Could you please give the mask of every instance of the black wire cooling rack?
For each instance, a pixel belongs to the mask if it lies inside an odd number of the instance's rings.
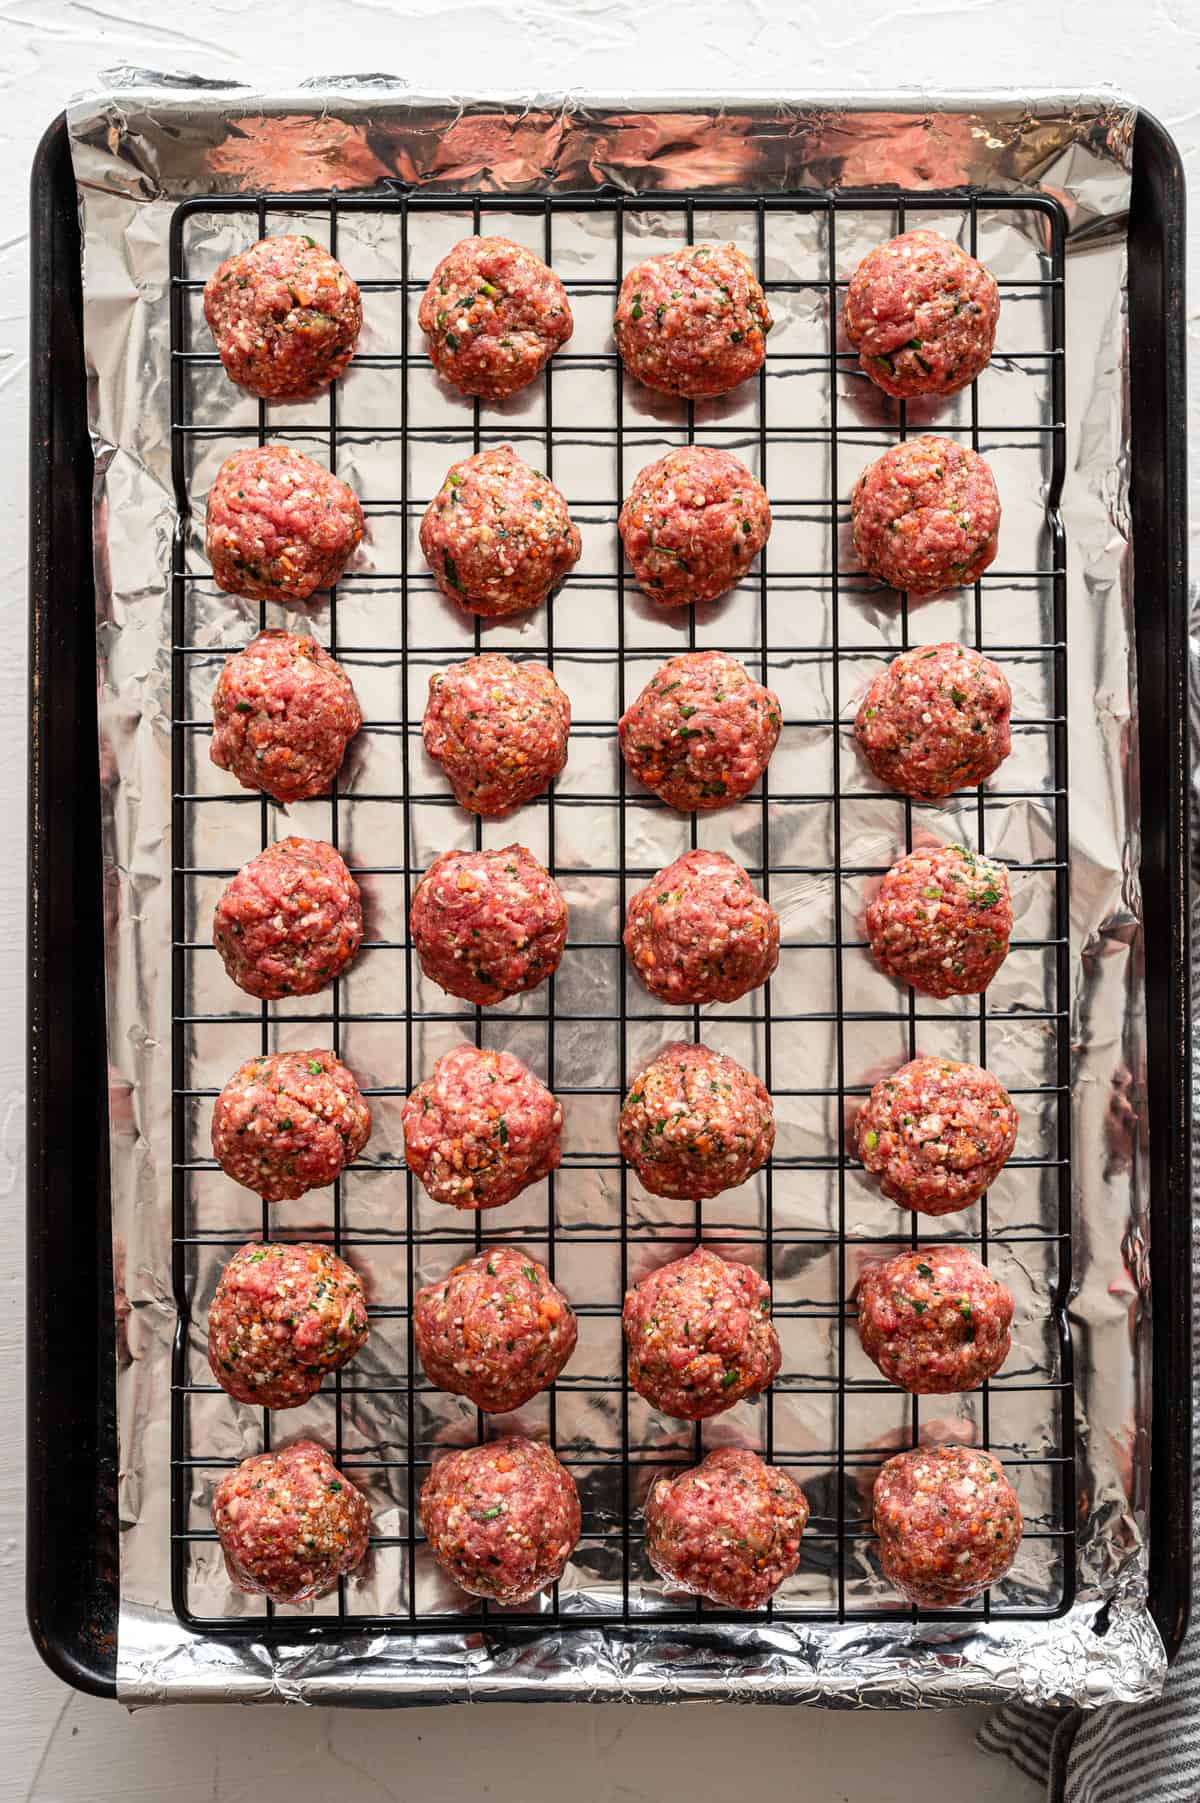
[[[877,1576],[870,1529],[870,1472],[927,1427],[996,1446],[1016,1483],[1028,1521],[1021,1566],[977,1605],[938,1618],[1048,1619],[1068,1609],[1075,1591],[1075,1490],[1070,1330],[1070,1121],[1065,538],[1057,510],[1065,460],[1063,217],[1053,200],[992,194],[479,196],[389,193],[198,198],[177,208],[171,228],[171,469],[178,520],[172,558],[173,1274],[177,1320],[171,1405],[172,1580],[177,1614],[207,1634],[445,1633],[461,1625],[635,1624],[747,1618],[667,1602],[641,1554],[640,1503],[654,1476],[731,1437],[753,1444],[804,1482],[812,1509],[799,1571],[770,1607],[777,1621],[893,1620],[907,1612]],[[852,469],[909,428],[949,432],[988,452],[1016,450],[1039,522],[1026,568],[1000,562],[960,598],[962,636],[1041,684],[1042,702],[1014,713],[1016,741],[1041,747],[1042,764],[1027,783],[1016,755],[979,794],[956,798],[950,833],[1004,858],[1027,901],[1008,964],[1028,974],[1009,1006],[983,996],[941,1010],[887,985],[865,1004],[858,990],[870,963],[854,923],[862,885],[941,818],[872,786],[847,737],[856,694],[881,660],[932,636],[906,599],[882,596],[839,551]],[[624,267],[673,241],[734,236],[750,250],[775,309],[802,303],[820,336],[799,349],[775,339],[737,418],[687,404],[663,422],[623,374],[613,346],[561,352],[540,378],[536,421],[448,398],[433,424],[415,400],[433,385],[414,313],[435,259],[422,248],[431,220],[455,237],[480,230],[519,232],[551,263],[582,226],[609,247],[594,277],[577,256],[557,264],[578,313],[612,308]],[[396,707],[375,709],[331,799],[285,815],[209,770],[206,691],[225,656],[283,613],[217,597],[197,548],[206,472],[240,443],[300,441],[362,488],[370,542],[395,542],[396,558],[351,574],[304,617],[357,681],[382,673]],[[449,626],[413,537],[435,483],[414,467],[511,440],[561,484],[585,535],[585,558],[567,588],[596,594],[596,637],[555,627],[563,601],[538,611],[531,634],[487,631],[487,647],[544,659],[568,688],[611,696],[575,709],[571,755],[588,769],[494,830],[462,816],[419,748],[423,685],[429,673],[482,647],[481,623]],[[626,901],[656,867],[645,848],[668,818],[655,798],[628,792],[615,719],[661,659],[700,642],[732,651],[772,685],[800,670],[822,703],[784,706],[785,736],[729,847],[785,913],[781,970],[759,995],[714,1011],[663,1010],[642,994],[619,951]],[[419,1531],[415,1496],[438,1447],[509,1430],[428,1389],[412,1350],[413,1290],[482,1245],[508,1239],[540,1252],[577,1307],[581,1346],[561,1381],[518,1425],[549,1437],[580,1484],[584,1523],[578,1558],[534,1611],[496,1611],[440,1584]],[[997,229],[1025,239],[1030,267],[1001,281],[1005,305],[994,366],[947,417],[881,402],[838,337],[841,291],[858,254],[919,217],[957,234],[972,253]],[[963,1241],[1026,1277],[1045,1343],[968,1398],[910,1399],[857,1363],[850,1293],[862,1253],[920,1241]],[[255,1234],[326,1239],[365,1271],[373,1340],[309,1408],[274,1417],[236,1405],[211,1382],[203,1356],[204,1310],[223,1261]],[[393,320],[303,422],[240,395],[224,378],[198,310],[204,279],[227,249],[303,221],[361,281],[367,320]],[[892,1035],[895,1063],[923,1048],[999,1064],[1023,1114],[1019,1154],[981,1207],[938,1224],[872,1206],[847,1147],[847,1118],[879,1072],[876,1034]],[[785,1366],[767,1397],[695,1428],[654,1417],[624,1383],[619,1320],[622,1292],[655,1256],[679,1256],[701,1236],[771,1277]],[[456,1035],[513,1046],[565,1101],[568,1149],[556,1175],[486,1221],[432,1208],[415,1185],[384,1120]],[[657,1219],[616,1155],[615,1116],[626,1083],[657,1041],[702,1036],[756,1068],[784,1111],[815,1122],[792,1153],[787,1132],[744,1204],[673,1205]],[[565,964],[543,989],[487,1015],[424,989],[406,933],[412,889],[433,852],[529,839],[572,899]],[[652,616],[623,574],[613,523],[634,471],[667,446],[701,437],[755,456],[777,520],[773,544],[741,586],[750,610]],[[376,1521],[369,1564],[309,1612],[242,1599],[225,1582],[207,1508],[212,1485],[241,1455],[313,1431],[372,1500]],[[331,839],[364,882],[370,935],[354,970],[308,1004],[251,1005],[212,977],[211,901],[240,862],[289,829]],[[327,1043],[357,1071],[377,1119],[372,1145],[331,1191],[271,1210],[224,1180],[207,1151],[210,1099],[243,1056]],[[829,748],[827,775],[806,783],[788,781],[788,733]],[[608,473],[602,493],[575,493],[566,466],[582,443]],[[788,898],[827,903],[828,931],[789,937]],[[716,815],[673,821],[673,855],[723,830]],[[799,220],[819,265],[793,269],[777,242]],[[383,417],[359,424],[350,411],[356,380],[389,397]],[[785,493],[802,454],[816,453],[823,474],[811,492]],[[366,224],[391,261],[376,275],[355,267]],[[588,569],[586,542],[603,527],[617,549],[606,570]],[[800,521],[826,553],[793,558],[785,521]],[[802,814],[822,857],[797,857],[791,823]],[[1011,319],[1039,322],[1029,349],[1004,340]],[[1020,856],[995,843],[1015,819],[1027,823]],[[588,780],[594,757],[608,755],[613,780]],[[579,418],[579,372],[596,410]],[[391,780],[374,783],[373,741]],[[795,402],[816,379],[816,413]],[[604,903],[576,908],[573,888]]]

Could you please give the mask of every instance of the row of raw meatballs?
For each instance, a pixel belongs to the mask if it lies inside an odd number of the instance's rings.
[[[843,317],[846,334],[870,380],[897,398],[954,395],[982,373],[992,354],[1001,301],[994,276],[956,244],[935,231],[913,229],[877,247],[862,260],[848,286]],[[345,372],[354,355],[363,320],[361,291],[346,270],[310,235],[270,236],[223,261],[205,285],[203,310],[226,372],[236,384],[265,400],[308,399]],[[699,244],[655,255],[624,275],[612,328],[626,371],[653,390],[698,399],[725,394],[760,371],[773,322],[763,289],[746,254],[733,244]],[[504,237],[470,237],[457,243],[434,269],[417,317],[437,374],[464,395],[495,403],[531,383],[573,333],[573,317],[563,282],[532,251]]]
[[[996,281],[981,265],[937,232],[904,233],[868,254],[848,286],[845,329],[871,379],[892,396],[951,395],[976,377],[991,355],[999,307]],[[358,288],[343,268],[310,237],[275,237],[227,259],[205,285],[205,313],[228,375],[255,394],[276,400],[308,396],[346,370],[363,320]],[[582,540],[563,496],[551,481],[502,445],[454,464],[422,519],[420,543],[442,592],[472,612],[494,618],[539,605],[578,561]],[[304,455],[279,444],[238,451],[221,466],[208,499],[206,545],[215,580],[227,591],[259,600],[300,601],[335,582],[364,535],[363,509],[348,485]],[[650,259],[623,279],[613,331],[627,368],[650,387],[693,397],[724,393],[760,369],[772,318],[746,255],[732,245],[700,245]],[[943,437],[925,436],[890,447],[855,483],[851,504],[855,549],[864,568],[892,586],[921,595],[973,581],[994,559],[1001,506],[990,467],[974,450]],[[620,511],[619,528],[635,579],[654,602],[674,606],[714,600],[738,583],[769,538],[772,514],[765,490],[739,459],[721,449],[690,444],[642,469]],[[436,370],[466,394],[499,400],[531,382],[573,328],[562,283],[533,253],[503,238],[470,238],[457,245],[436,268],[418,312]]]
[[[580,1507],[575,1482],[549,1446],[514,1434],[440,1456],[421,1488],[419,1513],[428,1544],[442,1569],[468,1593],[508,1605],[524,1604],[558,1580],[580,1535]],[[327,1245],[245,1245],[223,1272],[209,1314],[209,1361],[221,1385],[239,1401],[279,1409],[303,1403],[364,1344],[369,1329],[360,1280]],[[781,1366],[768,1286],[748,1267],[701,1247],[652,1273],[626,1295],[623,1312],[630,1385],[663,1413],[686,1422],[710,1418],[767,1388]],[[673,1587],[737,1610],[759,1609],[796,1569],[809,1505],[794,1477],[749,1451],[725,1446],[691,1469],[654,1481],[645,1502],[645,1550],[650,1563]],[[577,1329],[571,1306],[539,1261],[516,1246],[487,1248],[415,1295],[413,1341],[428,1380],[494,1415],[519,1408],[558,1377],[574,1349]],[[919,1447],[885,1461],[873,1482],[873,1520],[883,1573],[907,1599],[925,1607],[958,1607],[1008,1571],[1023,1532],[1020,1505],[996,1457],[962,1444]],[[368,1502],[318,1444],[303,1442],[245,1460],[216,1485],[212,1512],[232,1579],[240,1588],[292,1603],[320,1595],[361,1561],[371,1524]],[[1012,1297],[967,1247],[929,1247],[867,1266],[856,1289],[861,1342],[886,1376],[914,1393],[952,1393],[975,1387],[1000,1367],[1009,1349]]]
[[[364,717],[346,669],[313,637],[266,630],[225,661],[214,689],[210,759],[244,786],[286,805],[326,794]],[[620,717],[617,738],[631,776],[680,812],[710,811],[744,798],[763,775],[780,737],[784,718],[779,697],[725,651],[684,652],[665,661]],[[891,789],[920,800],[935,800],[986,781],[1011,751],[1011,690],[995,661],[954,641],[904,651],[873,679],[854,717],[854,738],[871,771]],[[442,766],[458,803],[472,813],[499,818],[545,792],[567,764],[571,701],[547,666],[487,652],[432,674],[422,725],[424,749]]]
[[[563,495],[551,480],[504,445],[475,453],[453,464],[421,520],[420,545],[441,591],[469,613],[499,619],[542,604],[580,559],[583,541]],[[206,548],[215,581],[222,590],[255,600],[302,602],[336,582],[365,534],[362,507],[350,486],[310,458],[279,443],[234,452],[219,468],[207,503]],[[897,589],[924,596],[973,582],[997,555],[1000,504],[993,473],[978,452],[944,437],[925,435],[893,445],[861,473],[851,492],[851,514],[855,551],[864,570]],[[719,447],[691,445],[673,449],[640,471],[619,513],[618,527],[629,564],[642,591],[664,609],[714,601],[738,584],[769,539],[772,519],[767,493],[741,460]]]

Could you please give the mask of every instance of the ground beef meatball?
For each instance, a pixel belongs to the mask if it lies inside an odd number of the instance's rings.
[[[894,588],[921,596],[972,583],[992,563],[997,553],[1000,501],[990,466],[973,449],[941,437],[923,436],[893,445],[863,470],[852,490],[851,509],[855,552],[866,570]]]
[[[630,1385],[662,1413],[688,1420],[706,1419],[764,1391],[774,1380],[782,1360],[779,1341],[770,1319],[771,1298],[768,1284],[746,1264],[729,1261],[701,1246],[687,1256],[659,1268],[626,1293],[623,1311]]]
[[[227,659],[214,689],[211,759],[218,767],[230,771],[243,787],[263,792],[285,805],[326,793],[343,760],[346,746],[362,726],[362,714],[352,685],[342,666],[313,638],[269,629]]]
[[[622,508],[618,522],[626,556],[640,587],[652,601],[668,607],[712,601],[734,587],[766,544],[771,530],[771,510],[765,491],[741,461],[726,451],[700,445],[677,448],[640,471]]]
[[[730,1058],[698,1044],[679,1042],[669,1045],[637,1075],[624,1103],[619,1120],[620,1151],[634,1166],[644,1187],[653,1194],[680,1199],[704,1200],[743,1183],[769,1159],[776,1133],[771,1098],[759,1079]]]
[[[368,1319],[361,1281],[355,1271],[326,1245],[305,1243],[267,1244],[252,1241],[240,1249],[223,1269],[208,1315],[208,1360],[216,1381],[237,1401],[282,1410],[303,1404],[317,1392],[325,1375],[344,1366],[367,1340]]]
[[[212,1514],[231,1581],[244,1592],[264,1594],[279,1603],[297,1603],[324,1595],[360,1563],[366,1551],[372,1514],[366,1499],[341,1473],[326,1450],[311,1440],[300,1440],[284,1449],[248,1457],[220,1480],[213,1493]]]
[[[245,449],[230,456],[219,469],[207,502],[206,549],[215,582],[224,591],[250,598],[282,602],[303,600],[337,582],[363,535],[363,514],[357,497],[347,485],[310,458],[281,444]]]
[[[991,659],[958,643],[948,642],[904,651],[874,678],[857,714],[854,727],[856,740],[874,774],[891,788],[920,800],[941,798],[962,787],[979,785],[998,768],[1010,751],[1011,691],[1004,675]]]
[[[955,1608],[967,1603],[1005,1575],[1013,1562],[1023,1531],[1022,1509],[998,1459],[990,1452],[966,1446],[946,1445],[918,1448],[892,1457],[882,1466],[875,1481],[873,1513],[884,1577],[910,1602],[925,1608]]]
[[[330,1050],[318,1050],[265,1054],[243,1064],[229,1080],[216,1101],[212,1119],[213,1153],[228,1176],[270,1202],[296,1198],[310,1190],[332,1184],[367,1144],[371,1125],[370,1111],[353,1076]]]
[[[466,1592],[505,1605],[525,1604],[558,1580],[580,1536],[581,1516],[576,1484],[549,1446],[518,1435],[450,1453],[435,1463],[422,1487],[419,1506],[422,1527],[438,1565]]]
[[[565,765],[571,714],[570,702],[546,666],[525,662],[516,664],[498,653],[486,653],[433,674],[423,724],[424,745],[429,756],[443,765],[457,802],[470,812],[490,817],[500,816],[543,793]]]
[[[765,336],[773,324],[763,290],[745,253],[733,244],[688,246],[650,258],[623,277],[614,324],[614,335],[627,372],[654,390],[695,398],[713,397],[727,392],[760,370],[765,358]]]
[[[440,1390],[465,1396],[477,1407],[491,1414],[516,1410],[553,1383],[574,1351],[578,1326],[572,1309],[541,1263],[515,1246],[494,1247],[455,1267],[446,1278],[419,1291],[414,1301],[413,1324],[416,1347],[427,1378]]]
[[[665,662],[620,719],[619,736],[624,759],[633,776],[679,811],[710,810],[743,797],[762,776],[782,729],[779,697],[752,679],[740,663],[724,652],[708,650],[681,654]]]
[[[491,619],[534,608],[544,601],[580,558],[581,536],[570,516],[565,498],[548,478],[525,463],[508,445],[480,452],[453,465],[425,512],[420,531],[421,548],[443,593],[468,611]]]
[[[511,1054],[462,1045],[440,1057],[431,1076],[414,1088],[402,1109],[406,1161],[434,1201],[460,1208],[477,1210],[500,1206],[556,1168],[561,1160],[562,1107],[553,1095]]]
[[[912,1394],[953,1394],[975,1389],[1001,1368],[1010,1350],[1013,1297],[966,1245],[927,1246],[867,1265],[856,1288],[858,1334],[865,1351],[889,1381]]]
[[[291,836],[272,845],[245,864],[224,891],[215,909],[213,938],[230,978],[246,993],[267,1000],[315,994],[339,976],[357,952],[364,934],[360,890],[336,849],[327,843]]]
[[[754,889],[745,871],[725,853],[698,849],[686,853],[656,875],[629,903],[623,945],[646,989],[673,1006],[734,1001],[765,982],[778,965],[780,926],[775,910]]]
[[[223,261],[204,289],[204,313],[230,380],[265,400],[287,401],[309,397],[343,374],[353,357],[363,318],[359,287],[327,250],[307,235],[268,237]]]
[[[848,286],[843,317],[848,339],[859,352],[862,369],[885,393],[897,398],[953,394],[969,384],[986,366],[992,354],[1000,306],[998,285],[990,272],[953,242],[938,233],[924,229],[905,232],[870,252],[859,265]]]
[[[761,1609],[798,1566],[800,1541],[810,1513],[804,1493],[785,1470],[768,1465],[752,1451],[724,1446],[676,1477],[660,1477],[652,1487],[645,1505],[645,1550],[650,1563],[669,1583],[732,1610]]]
[[[537,859],[523,846],[513,844],[499,850],[445,852],[431,865],[414,893],[410,915],[410,934],[424,974],[447,993],[486,1007],[535,988],[555,972],[562,958],[567,932],[567,905],[560,889]]]
[[[464,238],[438,263],[420,304],[417,322],[428,341],[430,356],[437,373],[464,394],[495,403],[517,392],[534,380],[552,355],[571,337],[574,322],[563,283],[533,252],[502,236]]]
[[[1006,867],[956,845],[925,848],[900,857],[891,867],[865,911],[866,932],[873,956],[889,976],[935,998],[983,992],[1007,956],[1012,925],[1010,886]]]
[[[903,1206],[932,1217],[954,1212],[979,1200],[1007,1162],[1017,1139],[1018,1114],[1008,1094],[994,1077],[977,1065],[933,1057],[917,1057],[875,1085],[854,1121],[857,1150],[865,1168],[880,1179],[884,1195]]]

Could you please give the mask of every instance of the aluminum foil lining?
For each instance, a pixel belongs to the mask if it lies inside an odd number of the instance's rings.
[[[123,69],[69,112],[84,234],[85,336],[96,469],[95,543],[104,825],[122,1534],[118,1688],[126,1702],[281,1699],[382,1705],[495,1698],[677,1700],[696,1697],[876,1706],[1032,1698],[1088,1705],[1156,1694],[1166,1665],[1144,1598],[1150,1412],[1144,1161],[1137,1155],[1145,1129],[1134,683],[1126,437],[1125,240],[1134,109],[1114,97],[908,95],[862,103],[842,97],[458,99],[410,94],[399,81],[323,81],[282,96]],[[447,1619],[444,1635],[363,1634],[322,1641],[217,1638],[187,1630],[172,1611],[169,1411],[175,1314],[171,1253],[171,866],[171,546],[176,524],[171,477],[168,231],[178,201],[211,194],[363,192],[397,179],[419,192],[564,193],[608,183],[631,192],[978,188],[1057,198],[1066,212],[1067,416],[1063,519],[1067,530],[1074,1175],[1074,1285],[1070,1308],[1076,1359],[1077,1598],[1059,1620],[954,1623],[762,1621],[733,1626],[660,1618],[624,1628],[597,1623],[609,1579],[583,1548],[568,1580],[580,1623],[504,1634]],[[194,713],[226,647],[249,636],[254,616],[197,579],[190,620],[193,641],[213,648]],[[1018,1252],[1004,1275],[1018,1294],[1017,1348],[1035,1364],[1045,1348],[1047,1270]],[[990,848],[1017,861],[1045,850],[1046,811],[1036,803],[1001,818]],[[962,600],[931,602],[913,622],[914,642],[970,634]],[[216,1613],[254,1608],[227,1588],[211,1544],[188,1572]],[[1009,542],[1036,555],[1044,518],[1035,487],[1005,512]],[[567,678],[578,713],[606,718],[613,704],[596,659]],[[216,1030],[193,1057],[217,1084],[241,1057],[240,1027]],[[1010,275],[1030,248],[1017,228],[988,220],[987,260]],[[390,403],[371,413],[367,386],[353,478],[366,486]],[[230,1408],[211,1429],[210,1450],[232,1458],[254,1448],[246,1423]],[[676,853],[657,814],[636,823],[638,862],[652,868]],[[353,248],[384,273],[389,247],[376,214],[357,214]],[[895,821],[862,818],[862,862],[886,862],[894,850]],[[1040,1056],[1017,1027],[992,1033],[993,1056],[1020,1071]],[[1047,712],[1038,660],[1017,660],[1018,709]],[[785,845],[788,864],[818,863],[819,823],[793,825]],[[884,655],[895,646],[895,617],[879,604],[861,609]],[[1034,1006],[1041,974],[1008,969],[1008,1004]],[[734,597],[721,617],[698,622],[699,643],[721,643],[740,621]],[[1029,741],[1019,752],[1032,791],[1050,785],[1044,749]],[[428,858],[462,827],[444,811],[414,852]],[[189,1270],[199,1316],[217,1270],[211,1250]],[[562,1030],[561,1055],[602,1062],[584,1030]],[[1047,1424],[1032,1415],[1007,1430],[1016,1445],[1045,1445]],[[259,847],[238,842],[201,847],[209,862],[234,865]],[[779,885],[786,937],[813,898]],[[1034,1557],[1024,1578],[1031,1601],[1050,1594],[1050,1566]],[[439,644],[471,640],[452,610],[436,613]],[[326,836],[328,813],[294,810],[291,829]],[[572,1257],[576,1287],[601,1277],[584,1245]],[[445,1047],[436,1027],[414,1035],[423,1066]],[[1023,435],[1013,413],[994,446],[1001,463]],[[1031,631],[1043,601],[1018,591],[1011,603]],[[373,1054],[398,1085],[405,1055],[383,1044]],[[586,537],[614,537],[615,509],[584,522]],[[730,825],[730,850],[753,863],[753,834]],[[228,1184],[214,1203],[234,1232],[242,1225]],[[810,671],[812,706],[830,699],[819,657]],[[755,1221],[706,1213],[706,1237]],[[236,410],[240,399],[217,372],[212,404]],[[666,212],[645,218],[647,240],[678,230]],[[416,559],[411,597],[438,610]],[[878,1577],[864,1564],[857,1596],[878,1601]],[[1031,373],[1016,408],[1045,404]],[[203,1519],[207,1492],[199,1477],[187,1519]],[[347,599],[359,644],[372,616]],[[537,646],[521,627],[488,642]],[[812,1403],[786,1398],[800,1434]],[[970,1434],[972,1398],[949,1399]],[[187,778],[209,782],[203,744]],[[198,888],[187,903],[199,919],[213,898]],[[193,474],[199,496],[213,473],[200,456]],[[970,834],[974,805],[944,824]],[[769,247],[785,260],[806,250],[801,240]],[[947,1052],[967,1019],[949,1012]],[[386,1438],[387,1421],[366,1419],[365,1434]],[[431,492],[429,472],[413,473],[414,493]],[[875,1218],[855,1193],[858,1229]],[[584,254],[564,235],[555,258]],[[214,214],[207,249],[225,248]],[[255,807],[223,813],[256,825]],[[571,620],[569,584],[555,619]]]

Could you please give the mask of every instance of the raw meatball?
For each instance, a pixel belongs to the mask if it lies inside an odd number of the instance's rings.
[[[762,1608],[798,1566],[801,1537],[810,1513],[804,1493],[785,1470],[767,1465],[752,1451],[724,1446],[676,1477],[660,1477],[652,1487],[645,1506],[645,1550],[651,1565],[670,1583],[728,1608],[747,1611]]]
[[[873,1512],[883,1574],[906,1599],[922,1608],[955,1608],[967,1603],[1008,1573],[1024,1530],[1019,1502],[999,1460],[990,1452],[966,1446],[918,1447],[889,1459],[881,1468],[875,1481]]]
[[[1015,1145],[1019,1116],[1008,1094],[994,1077],[977,1065],[933,1057],[917,1057],[875,1085],[855,1120],[856,1149],[867,1171],[879,1177],[884,1195],[903,1206],[932,1217],[954,1212],[978,1201],[1003,1168]]]
[[[437,266],[420,303],[418,323],[429,342],[429,352],[436,371],[463,394],[495,402],[512,395],[533,381],[553,354],[572,336],[573,320],[565,289],[557,276],[534,253],[504,237],[469,237],[456,244]]]
[[[527,1603],[558,1580],[580,1535],[581,1515],[576,1484],[548,1445],[515,1435],[448,1454],[433,1465],[420,1493],[421,1524],[437,1563],[464,1591],[506,1605]]]
[[[333,1183],[362,1150],[369,1137],[372,1116],[353,1076],[329,1049],[265,1054],[242,1065],[222,1089],[212,1113],[212,1152],[228,1176],[271,1202],[293,1198]]]
[[[863,567],[888,585],[915,595],[927,595],[974,582],[996,557],[1001,507],[995,481],[988,463],[972,449],[941,437],[923,436],[894,445],[863,470],[852,490],[851,511],[855,551]]]
[[[759,1079],[730,1058],[698,1044],[679,1042],[670,1044],[638,1074],[624,1102],[619,1121],[620,1151],[634,1166],[644,1187],[653,1194],[681,1199],[704,1200],[743,1183],[769,1159],[776,1133],[771,1098]]]
[[[406,1161],[433,1200],[459,1208],[478,1210],[502,1205],[557,1167],[561,1158],[562,1108],[554,1096],[511,1054],[462,1045],[440,1057],[431,1076],[413,1090],[402,1109]]]
[[[866,931],[872,953],[885,973],[935,998],[983,992],[1007,956],[1012,925],[1012,909],[1007,868],[956,845],[916,850],[896,860],[865,910]]]
[[[979,785],[998,768],[1010,751],[1011,691],[1004,675],[991,659],[954,641],[905,651],[874,678],[855,718],[855,738],[874,774],[891,788],[918,799],[938,799],[962,787]]]
[[[727,392],[761,369],[765,356],[765,336],[773,323],[764,294],[747,255],[733,244],[689,246],[655,256],[628,272],[621,284],[613,333],[627,371],[652,389],[693,398],[713,397]]]
[[[367,1547],[371,1516],[366,1498],[341,1473],[326,1450],[311,1440],[301,1440],[281,1450],[248,1457],[220,1480],[213,1493],[212,1514],[231,1581],[244,1592],[264,1594],[279,1603],[297,1603],[324,1595],[361,1562]]]
[[[933,595],[977,579],[995,559],[1001,508],[994,475],[978,452],[947,438],[906,438],[905,444],[892,445],[860,475],[850,496],[850,518],[854,524],[854,547],[865,570],[911,595]]]
[[[666,607],[712,601],[736,585],[765,545],[771,531],[771,511],[765,491],[741,461],[724,450],[689,445],[672,451],[640,472],[622,508],[618,522],[626,556],[641,588],[652,600]]]
[[[215,909],[213,938],[230,978],[246,993],[267,1000],[315,994],[339,976],[359,950],[363,932],[360,890],[336,849],[327,843],[291,836],[272,845],[244,865],[224,891]]]
[[[779,697],[753,679],[735,658],[716,650],[683,653],[665,662],[619,721],[619,739],[630,773],[669,804],[682,811],[709,810],[744,796],[760,778],[774,750],[782,724]]]
[[[928,229],[903,233],[867,254],[848,285],[844,313],[847,337],[860,354],[861,367],[877,386],[894,398],[953,394],[969,384],[986,367],[992,354],[1000,306],[998,285],[989,271],[949,239]]]
[[[294,400],[309,397],[343,374],[352,359],[363,320],[359,287],[329,252],[307,235],[268,237],[223,261],[204,288],[204,313],[227,374],[236,384],[267,400]]]
[[[548,478],[522,461],[508,445],[477,453],[453,465],[425,512],[420,531],[421,548],[443,593],[468,611],[491,619],[538,606],[562,580],[581,555],[581,536],[569,513],[565,498]]]
[[[654,995],[672,1005],[698,1005],[715,1001],[732,1002],[767,981],[778,964],[780,927],[774,908],[754,890],[745,871],[725,853],[696,849],[683,855],[659,873],[629,903],[623,944],[643,984]]]
[[[211,759],[218,767],[230,771],[243,787],[265,793],[284,805],[326,793],[343,760],[346,746],[362,726],[362,714],[352,685],[342,666],[313,638],[269,629],[227,659],[214,689]]]
[[[446,1278],[419,1291],[412,1307],[415,1344],[426,1376],[438,1389],[465,1396],[477,1407],[492,1414],[514,1411],[553,1383],[572,1354],[577,1340],[577,1321],[570,1306],[541,1263],[518,1248],[501,1245],[455,1267]]]
[[[245,597],[282,602],[306,600],[313,592],[334,585],[363,536],[363,514],[357,497],[347,485],[311,459],[280,444],[237,451],[221,465],[207,502],[206,549],[215,582],[221,589]]]
[[[689,1420],[706,1419],[764,1391],[773,1381],[781,1364],[781,1348],[770,1318],[771,1299],[768,1284],[746,1264],[729,1261],[701,1246],[689,1255],[657,1269],[626,1294],[623,1311],[630,1385],[662,1413]]]
[[[525,662],[515,664],[498,653],[486,653],[433,674],[423,724],[424,746],[430,757],[443,764],[457,802],[471,812],[490,817],[500,816],[543,793],[565,765],[571,714],[570,702],[546,666]]]
[[[342,1368],[367,1341],[368,1319],[361,1281],[353,1269],[326,1245],[305,1243],[265,1244],[251,1241],[240,1249],[223,1269],[208,1315],[208,1361],[217,1382],[236,1400],[272,1409],[286,1409],[305,1403],[318,1391],[325,1374]]]
[[[865,1351],[889,1381],[913,1394],[950,1394],[973,1390],[1001,1368],[1011,1348],[1012,1295],[966,1245],[928,1246],[867,1265],[856,1288],[858,1334]]]
[[[500,850],[452,851],[442,854],[427,871],[413,895],[409,929],[424,975],[450,994],[485,1007],[534,988],[554,973],[561,961],[567,933],[567,905],[557,884],[526,848],[515,843]]]

